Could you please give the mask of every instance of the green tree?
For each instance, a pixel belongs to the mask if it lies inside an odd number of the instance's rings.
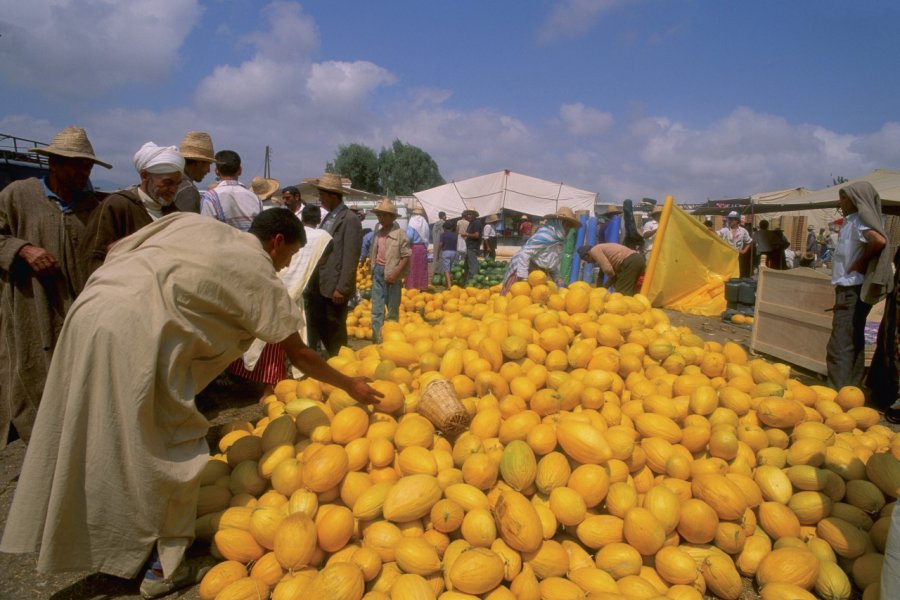
[[[390,148],[382,148],[378,158],[380,179],[383,191],[389,196],[408,195],[446,183],[439,171],[437,164],[427,152],[415,146],[403,143],[399,139],[395,139]]]
[[[326,165],[326,172],[334,173],[350,179],[354,188],[381,195],[382,189],[379,174],[379,161],[378,157],[373,149],[361,144],[354,143],[340,146],[334,160]]]
[[[847,182],[848,181],[845,177],[841,176],[832,179],[832,186],[835,186],[843,184]]]

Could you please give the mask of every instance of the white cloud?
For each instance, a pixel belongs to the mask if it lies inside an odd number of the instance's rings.
[[[72,124],[85,126],[99,158],[114,163],[115,170],[95,169],[94,176],[106,189],[135,182],[131,156],[146,141],[176,145],[190,128],[209,131],[217,149],[231,148],[243,155],[245,180],[262,173],[265,146],[272,148],[272,174],[286,184],[320,174],[341,144],[364,143],[377,151],[397,138],[427,151],[436,161],[444,178],[457,180],[505,168],[599,192],[604,202],[672,195],[681,203],[802,186],[821,189],[835,176],[857,177],[875,168],[897,168],[900,163],[900,122],[887,123],[876,131],[852,134],[738,107],[722,118],[694,127],[663,114],[609,112],[572,100],[552,113],[524,119],[507,109],[479,106],[464,110],[454,104],[456,90],[431,86],[433,81],[400,82],[387,67],[364,59],[335,61],[319,59],[319,35],[315,22],[294,3],[276,2],[263,10],[268,24],[240,39],[252,47],[247,60],[217,66],[200,81],[190,102],[160,110],[117,108],[80,113],[75,123],[35,117],[20,110],[0,117],[0,131],[48,142],[60,128]],[[28,30],[31,45],[47,22],[56,23],[43,3],[0,0],[0,18]],[[58,70],[41,57],[28,64],[35,69],[31,77],[49,86]],[[72,81],[89,82],[93,73],[70,65]],[[572,2],[559,6],[609,7],[614,3],[584,4]],[[9,61],[0,61],[0,77],[9,78]],[[151,5],[145,0],[130,3],[131,12]],[[68,40],[51,47],[51,54],[75,43]],[[195,7],[196,3],[169,1],[171,7]],[[126,11],[115,4],[106,5],[110,11]],[[98,0],[88,0],[88,7],[102,6]],[[73,0],[60,0],[69,9]]]
[[[389,71],[368,61],[344,62],[328,61],[312,65],[306,85],[306,91],[314,106],[318,110],[331,113],[337,112],[344,113],[355,107],[359,107],[370,93],[380,86],[392,84],[397,80]]]
[[[578,37],[584,34],[606,13],[631,0],[561,0],[556,3],[547,19],[540,27],[538,33],[538,41],[547,43],[566,38]]]
[[[586,136],[604,133],[612,127],[615,121],[611,113],[602,111],[586,106],[582,103],[563,104],[560,109],[560,116],[567,131],[576,136]]]
[[[203,11],[197,0],[131,0],[124,2],[113,0],[57,0],[53,2],[24,2],[20,0],[0,0],[0,26],[3,36],[0,46],[0,78],[11,84],[52,94],[56,93],[76,97],[98,96],[123,84],[157,82],[168,76],[178,59],[179,48]]]

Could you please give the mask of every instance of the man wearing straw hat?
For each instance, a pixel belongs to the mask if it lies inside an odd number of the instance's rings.
[[[107,196],[91,220],[84,246],[90,251],[92,272],[102,264],[112,244],[167,214],[178,211],[173,200],[181,181],[184,161],[175,146],[159,146],[152,142],[147,142],[138,150],[133,159],[135,168],[140,177],[140,183]]]
[[[216,174],[220,181],[214,188],[204,193],[201,199],[201,214],[212,217],[243,231],[247,231],[254,217],[263,210],[262,203],[258,196],[244,186],[239,180],[242,171],[240,155],[232,150],[223,150],[215,154],[216,164]]]
[[[263,209],[271,208],[278,205],[273,200],[273,196],[280,186],[279,180],[267,178],[259,176],[255,176],[251,181],[251,190],[255,193],[262,203]]]
[[[372,295],[371,300],[373,343],[382,343],[381,332],[385,317],[385,306],[387,309],[387,320],[398,321],[403,279],[406,274],[412,255],[410,239],[396,222],[398,214],[395,206],[389,199],[383,199],[373,210],[379,223],[374,232],[370,252],[370,263],[372,267]]]
[[[356,289],[356,270],[361,250],[362,230],[359,218],[343,203],[344,187],[340,176],[332,173],[324,173],[314,185],[318,191],[321,204],[328,212],[319,226],[332,236],[332,243],[323,256],[317,269],[310,281],[309,300],[309,328],[308,332],[309,346],[316,349],[320,340],[330,356],[335,356],[343,345],[347,344],[346,320],[348,312],[348,300],[353,297]]]
[[[199,213],[201,196],[196,184],[202,181],[209,172],[212,165],[215,161],[212,141],[208,133],[196,131],[189,131],[179,146],[179,151],[185,161],[182,181],[176,194],[174,202],[179,211]]]
[[[30,151],[48,157],[50,173],[42,179],[33,178],[12,182],[0,192],[0,300],[2,307],[0,324],[0,450],[17,435],[28,442],[54,347],[68,309],[84,285],[89,273],[89,257],[78,250],[80,239],[84,236],[89,219],[98,206],[89,177],[95,163],[111,169],[111,165],[97,158],[83,128],[68,127],[57,133],[50,145]]]

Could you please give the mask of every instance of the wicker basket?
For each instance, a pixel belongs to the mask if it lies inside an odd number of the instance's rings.
[[[449,437],[456,436],[468,427],[470,419],[468,412],[458,399],[451,383],[445,379],[435,379],[427,384],[419,402],[417,411],[428,419],[445,435]]]

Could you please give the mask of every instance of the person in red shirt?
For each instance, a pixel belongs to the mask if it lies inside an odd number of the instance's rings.
[[[519,235],[523,238],[527,238],[531,236],[533,229],[533,224],[527,215],[524,215],[521,217],[521,221],[518,228]]]

